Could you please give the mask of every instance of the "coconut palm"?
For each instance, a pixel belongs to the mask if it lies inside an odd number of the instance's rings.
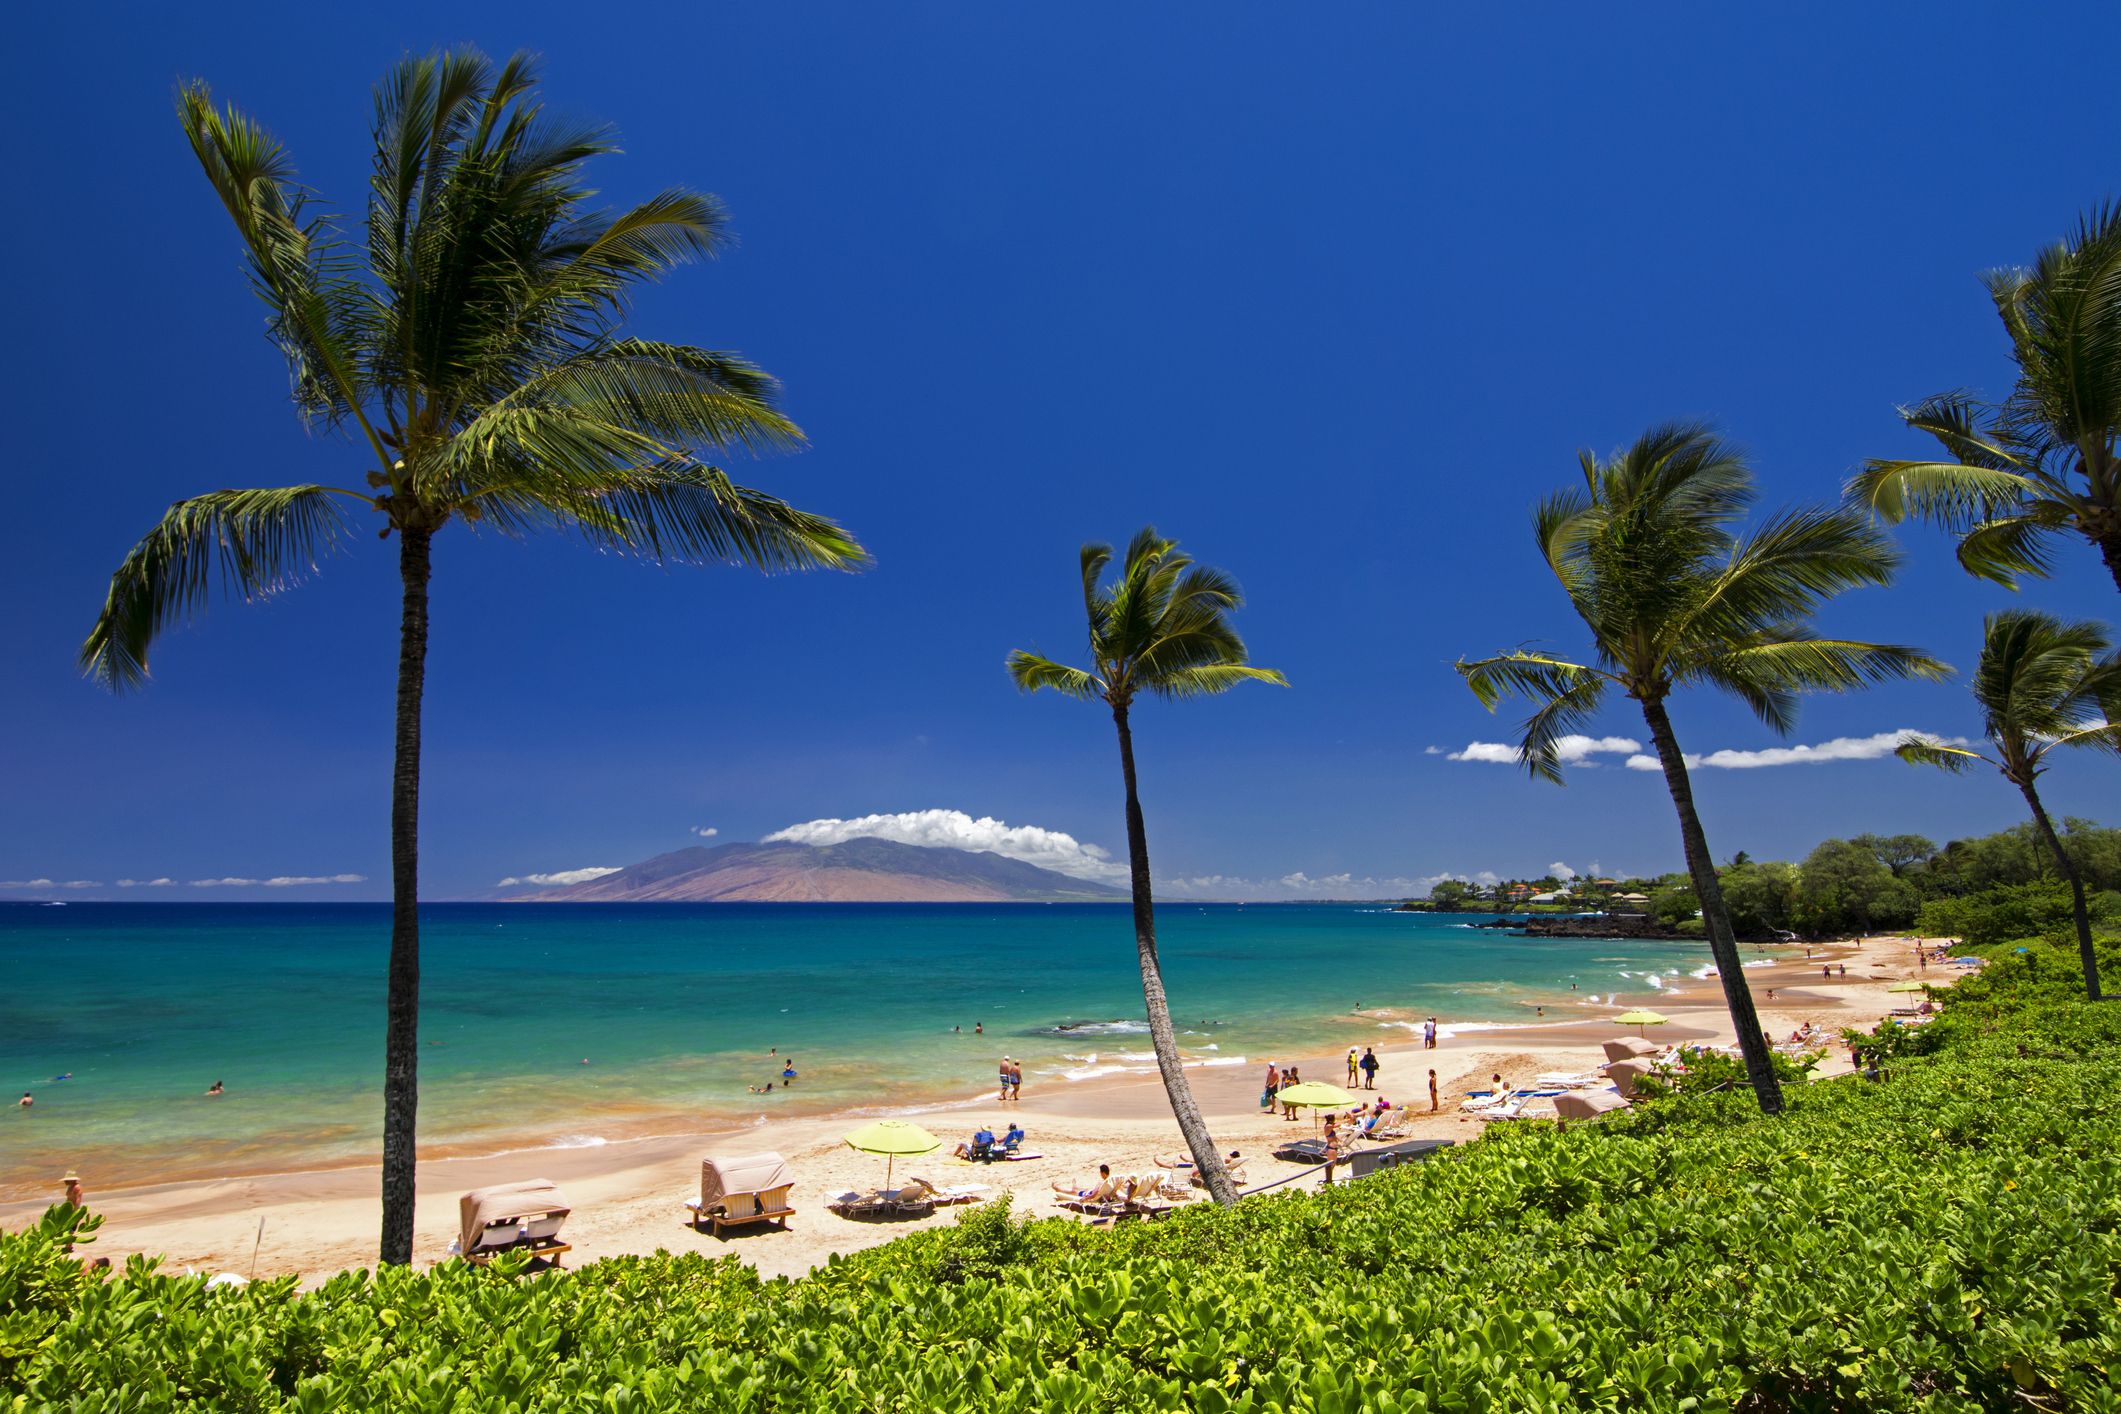
[[[2121,275],[2121,205],[2110,205],[2083,218],[2072,237],[2043,251],[2032,268],[1995,271],[1983,277],[2010,339],[2019,377],[2008,399],[1991,407],[1961,392],[1944,394],[1902,411],[1907,424],[1938,439],[1948,460],[1873,460],[1849,484],[1850,499],[1896,521],[1911,514],[1960,535],[1957,557],[1968,572],[2015,588],[2017,576],[2050,574],[2056,537],[2074,532],[2097,548],[2117,587],[2121,587]]]
[[[1986,617],[1982,653],[1971,684],[1994,755],[1911,735],[1900,742],[1897,753],[1906,760],[1963,773],[1979,761],[1995,766],[2024,797],[2038,832],[2070,887],[2075,926],[2089,999],[2102,998],[2081,871],[2059,837],[2036,787],[2052,750],[2073,747],[2121,753],[2121,653],[2114,652],[2104,627],[2090,622],[2067,622],[2041,612],[2009,609]]]
[[[1233,1203],[1238,1195],[1196,1104],[1179,1055],[1158,959],[1150,868],[1129,715],[1138,695],[1177,701],[1220,693],[1248,680],[1287,685],[1282,673],[1249,665],[1247,650],[1227,617],[1243,603],[1237,584],[1220,570],[1197,565],[1149,526],[1132,538],[1115,583],[1101,584],[1113,550],[1102,544],[1084,545],[1080,557],[1081,586],[1088,624],[1090,669],[1078,669],[1021,649],[1008,655],[1007,668],[1021,690],[1051,689],[1071,697],[1108,704],[1117,730],[1123,779],[1135,936],[1150,1034],[1172,1110],[1201,1177],[1216,1202]]]
[[[1678,815],[1688,873],[1752,1085],[1764,1111],[1777,1112],[1783,1103],[1736,948],[1729,917],[1666,703],[1674,689],[1699,685],[1733,693],[1779,734],[1792,727],[1799,694],[1809,690],[1846,690],[1881,680],[1942,676],[1946,668],[1911,648],[1814,636],[1807,622],[1821,602],[1851,587],[1888,582],[1897,559],[1891,543],[1865,518],[1850,510],[1805,508],[1782,511],[1747,535],[1732,529],[1756,499],[1753,477],[1741,454],[1698,424],[1657,426],[1607,461],[1580,453],[1584,486],[1548,496],[1535,510],[1536,537],[1547,563],[1591,633],[1594,661],[1579,663],[1523,649],[1456,665],[1479,700],[1492,710],[1503,696],[1525,696],[1539,704],[1524,724],[1518,759],[1537,777],[1560,783],[1563,738],[1588,723],[1610,689],[1619,689],[1639,706]]]
[[[451,522],[510,534],[571,526],[596,547],[663,560],[742,562],[768,570],[857,565],[864,552],[837,524],[735,483],[707,455],[795,446],[802,434],[778,409],[773,380],[738,355],[621,336],[633,286],[725,244],[725,215],[714,198],[672,190],[615,215],[590,208],[584,164],[614,149],[607,130],[553,120],[538,105],[532,62],[520,55],[499,66],[471,50],[403,60],[377,88],[365,241],[349,242],[315,208],[284,150],[259,124],[192,82],[178,96],[181,127],[242,241],[270,336],[288,358],[297,412],[313,426],[350,434],[355,486],[320,484],[211,492],[177,502],[121,563],[80,657],[85,671],[116,690],[140,684],[157,634],[200,611],[217,583],[253,601],[300,580],[353,529],[352,510],[375,514],[382,537],[397,536],[402,608],[391,804],[392,919],[384,1089],[382,1261],[410,1261],[413,1219],[418,993],[417,822],[431,546]]]

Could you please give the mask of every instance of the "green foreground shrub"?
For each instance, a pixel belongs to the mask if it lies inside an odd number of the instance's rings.
[[[1969,979],[1933,1027],[1933,1053],[1896,1056],[1880,1083],[1851,1078],[1793,1087],[1787,1115],[1764,1120],[1741,1092],[1683,1093],[1589,1127],[1493,1126],[1484,1142],[1317,1196],[1268,1197],[1111,1231],[1016,1218],[998,1204],[795,1280],[764,1281],[732,1259],[656,1255],[537,1278],[462,1267],[346,1274],[305,1295],[287,1279],[224,1292],[138,1264],[106,1279],[58,1253],[67,1222],[0,1238],[0,1396],[12,1409],[775,1410],[1285,1410],[1318,1411],[2121,1409],[2121,1007],[2074,1001],[2063,956],[2036,944]]]

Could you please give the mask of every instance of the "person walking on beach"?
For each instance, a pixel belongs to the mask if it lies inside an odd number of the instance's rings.
[[[1439,1109],[1439,1100],[1437,1074],[1434,1069],[1429,1069],[1428,1074],[1428,1089],[1431,1102],[1431,1112],[1436,1113]]]
[[[1352,1047],[1347,1054],[1346,1062],[1347,1080],[1351,1087],[1356,1083],[1358,1074],[1358,1051]]]
[[[1020,1102],[1021,1097],[1022,1073],[1021,1063],[1011,1058],[1009,1062],[1010,1092],[1011,1103]]]
[[[63,1177],[63,1202],[76,1207],[86,1207],[80,1180],[77,1172],[69,1171]]]
[[[1437,1044],[1437,1020],[1432,1016],[1425,1020],[1423,1026],[1423,1044],[1425,1049],[1435,1049]]]
[[[1374,1090],[1376,1074],[1381,1064],[1374,1053],[1374,1048],[1365,1047],[1359,1062],[1364,1090]]]
[[[1280,1074],[1276,1064],[1271,1061],[1267,1064],[1263,1085],[1261,1104],[1262,1111],[1271,1113],[1275,1103],[1275,1095],[1279,1087]]]
[[[1287,1088],[1300,1083],[1299,1068],[1294,1065],[1288,1067],[1283,1077],[1283,1088]],[[1288,1121],[1294,1121],[1296,1117],[1294,1103],[1284,1104],[1284,1119]]]
[[[998,1100],[1005,1103],[1010,1097],[1010,1062],[1008,1057],[1004,1056],[1001,1060],[998,1069]]]

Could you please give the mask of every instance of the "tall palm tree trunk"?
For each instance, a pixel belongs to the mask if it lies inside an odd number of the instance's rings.
[[[1712,954],[1750,1080],[1763,1113],[1780,1114],[1784,1102],[1737,950],[1726,904],[1693,799],[1687,768],[1661,700],[1644,698],[1641,704],[1679,818],[1688,873],[1700,906]]]
[[[1238,1196],[1193,1096],[1178,1050],[1158,960],[1153,911],[1152,885],[1143,815],[1140,807],[1128,709],[1115,704],[1113,711],[1118,733],[1126,796],[1126,817],[1133,911],[1140,971],[1152,1043],[1172,1110],[1196,1167],[1212,1198],[1223,1205],[1233,1204]]]
[[[427,644],[431,530],[400,528],[402,608],[391,813],[393,916],[387,983],[380,1263],[409,1265],[412,1255],[416,1185],[416,1135],[419,983],[418,842],[422,702]]]
[[[2019,781],[2021,790],[2031,810],[2038,829],[2071,889],[2073,915],[2088,999],[2098,1001],[2103,999],[2081,873],[2061,841],[2030,779]]]

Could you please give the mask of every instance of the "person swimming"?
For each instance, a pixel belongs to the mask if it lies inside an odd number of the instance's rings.
[[[204,1092],[206,1096],[212,1097],[221,1096],[224,1092],[224,1083],[218,1079],[212,1083],[208,1089]]]

